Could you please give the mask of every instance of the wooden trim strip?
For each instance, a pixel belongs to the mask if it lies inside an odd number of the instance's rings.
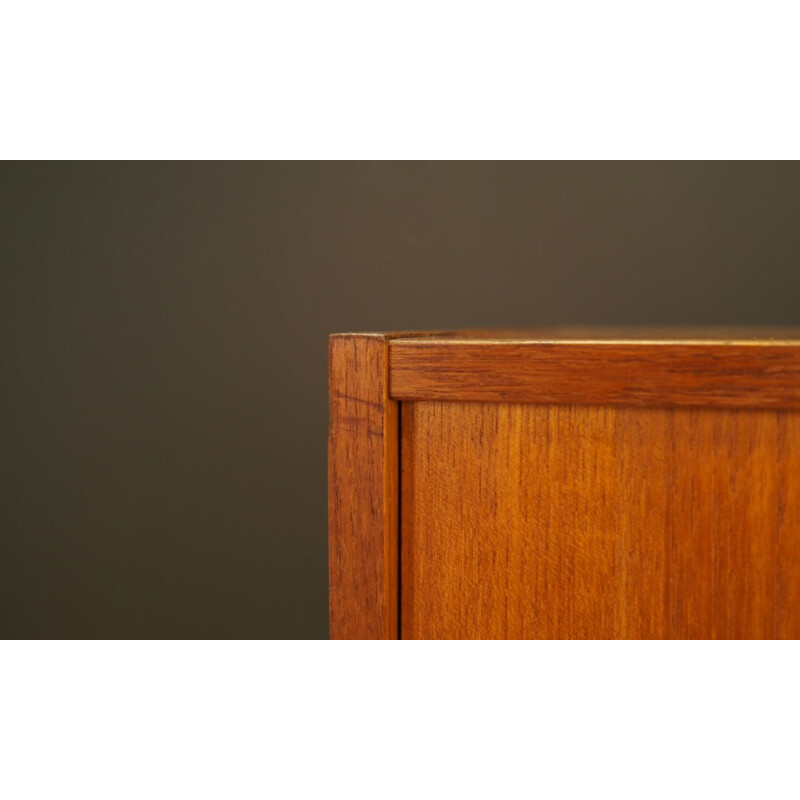
[[[329,383],[330,417],[328,456],[329,523],[330,634],[333,639],[398,639],[398,478],[399,456],[398,405],[388,397],[388,334],[338,334],[329,337]]]
[[[654,342],[650,341],[604,342],[569,341],[551,342],[479,342],[397,338],[389,342],[390,396],[396,400],[437,400],[566,404],[601,404],[647,406],[705,406],[731,408],[800,409],[800,343],[788,343]]]

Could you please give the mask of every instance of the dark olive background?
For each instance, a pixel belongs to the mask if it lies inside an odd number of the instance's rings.
[[[333,331],[588,323],[800,323],[800,166],[766,163],[446,163],[7,163],[0,167],[2,430],[0,494],[0,633],[5,637],[327,637],[326,460],[326,336]]]

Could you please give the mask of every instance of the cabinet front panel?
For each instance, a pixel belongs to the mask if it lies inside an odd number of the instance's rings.
[[[704,409],[680,409],[422,401],[401,403],[401,637],[406,638],[797,638],[800,634],[800,412]]]

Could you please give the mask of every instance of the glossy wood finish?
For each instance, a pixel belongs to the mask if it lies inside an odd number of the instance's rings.
[[[389,639],[398,637],[398,405],[388,397],[388,334],[341,334],[329,338],[329,382],[330,416],[328,461],[329,521],[330,633],[334,639]]]
[[[436,336],[392,340],[390,350],[390,395],[397,400],[441,400],[567,404],[800,409],[800,340],[796,338],[738,338],[727,341],[717,338],[641,338],[580,338],[577,334],[534,338],[522,334],[503,338]]]
[[[595,638],[795,638],[800,636],[800,331],[796,329],[534,329],[523,331],[461,331],[446,333],[339,334],[330,339],[329,511],[331,631],[332,638],[506,637]],[[397,479],[402,448],[402,480]]]
[[[407,638],[797,638],[800,634],[800,413],[769,410],[661,409],[499,403],[416,402],[402,404],[402,637]]]

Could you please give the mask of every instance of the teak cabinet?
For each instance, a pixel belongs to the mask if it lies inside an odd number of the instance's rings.
[[[331,638],[797,638],[800,634],[800,330],[616,330],[546,329],[508,332],[338,334],[330,337],[329,538]]]

